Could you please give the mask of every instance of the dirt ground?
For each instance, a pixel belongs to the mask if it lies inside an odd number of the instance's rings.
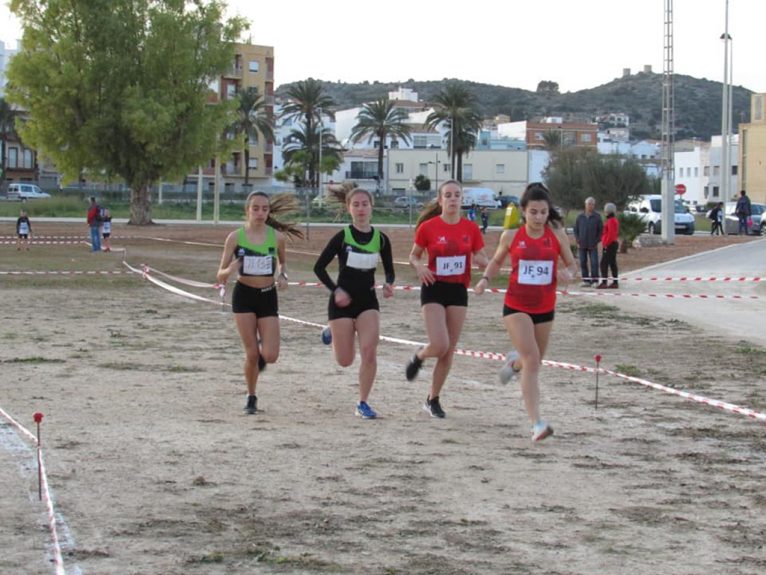
[[[594,375],[551,367],[542,369],[542,410],[556,434],[541,444],[532,444],[518,388],[497,382],[498,361],[457,355],[441,400],[448,418],[436,421],[421,410],[433,362],[427,362],[416,382],[407,383],[402,370],[414,347],[386,341],[380,343],[378,375],[370,402],[383,416],[366,422],[354,417],[357,366],[339,368],[318,334],[327,317],[325,288],[293,286],[280,294],[282,349],[278,363],[269,366],[258,383],[259,415],[245,417],[241,346],[230,313],[215,304],[195,302],[170,293],[131,273],[38,275],[0,274],[0,407],[33,431],[32,413],[43,412],[43,445],[67,573],[122,574],[352,573],[436,575],[520,573],[760,574],[766,571],[766,424],[602,374],[596,408]],[[742,340],[724,340],[712,332],[675,320],[625,312],[613,301],[562,295],[547,359],[586,366],[600,353],[604,368],[766,412],[766,350]],[[124,271],[123,258],[133,266],[146,265],[179,277],[212,283],[228,226],[157,226],[138,228],[115,225],[113,253],[92,254],[84,243],[35,244],[28,253],[0,244],[0,271]],[[37,474],[31,444],[0,418],[0,573],[52,573],[44,507],[37,500]],[[471,296],[460,348],[505,353],[509,345],[500,320],[500,295]],[[397,291],[393,300],[381,300],[381,335],[413,341],[425,340],[417,291]],[[623,272],[747,238],[677,237],[675,245],[639,248],[617,256]],[[290,280],[313,282],[312,263],[334,229],[310,227],[310,239],[289,245]],[[75,242],[85,238],[86,226],[41,223],[34,228],[40,240]],[[396,262],[405,262],[411,244],[412,229],[390,229]],[[397,265],[398,285],[410,284],[415,277],[405,265]],[[217,291],[170,284],[217,301]],[[491,231],[486,241],[493,250],[499,233]],[[5,240],[13,226],[2,225]]]

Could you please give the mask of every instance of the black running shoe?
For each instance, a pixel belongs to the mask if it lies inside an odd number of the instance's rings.
[[[247,395],[247,403],[244,409],[245,413],[249,415],[257,414],[257,397],[254,395]]]
[[[431,417],[440,418],[445,418],[446,415],[440,405],[439,396],[432,398],[427,398],[422,408],[429,413]]]
[[[418,357],[416,352],[409,361],[406,366],[405,372],[407,381],[411,381],[414,380],[418,374],[423,364],[423,360]],[[418,352],[419,350],[423,348],[419,348]]]

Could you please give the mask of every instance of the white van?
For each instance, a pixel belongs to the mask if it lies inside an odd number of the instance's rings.
[[[50,194],[42,191],[37,185],[25,183],[9,183],[7,195],[8,200],[25,200],[43,198],[51,198]]]
[[[501,204],[493,190],[489,188],[465,187],[463,191],[462,207],[466,209],[470,208],[474,204],[478,207],[499,208]]]
[[[630,203],[625,212],[639,215],[646,225],[646,229],[649,233],[656,234],[661,234],[662,195],[644,195],[637,200]],[[694,235],[695,225],[695,220],[693,216],[680,200],[675,200],[674,213],[674,228],[676,233],[690,235]]]

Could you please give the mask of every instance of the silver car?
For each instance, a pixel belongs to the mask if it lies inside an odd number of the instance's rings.
[[[738,234],[739,230],[739,220],[735,212],[736,202],[727,202],[725,206],[724,233],[734,235]],[[762,231],[762,218],[766,213],[766,204],[751,203],[751,211],[752,227],[747,231],[748,235],[761,235]]]

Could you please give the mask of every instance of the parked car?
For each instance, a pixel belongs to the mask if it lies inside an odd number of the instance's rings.
[[[763,230],[762,224],[764,214],[766,214],[766,204],[751,203],[751,209],[752,227],[748,230],[748,234],[753,235],[761,235]],[[736,235],[739,230],[739,220],[735,213],[736,202],[726,202],[725,206],[724,233]]]
[[[501,204],[493,190],[489,188],[465,187],[463,190],[462,207],[465,209],[470,208],[473,204],[478,207],[499,208]]]
[[[42,191],[37,185],[22,183],[11,183],[8,187],[7,196],[9,200],[25,200],[51,198],[50,194]]]
[[[394,207],[401,208],[407,208],[411,206],[414,209],[419,209],[423,207],[423,204],[416,199],[410,196],[400,196],[395,198],[393,203]]]
[[[644,222],[649,233],[656,234],[661,234],[661,211],[662,199],[661,195],[645,195],[630,203],[627,208],[626,212],[637,214]],[[693,235],[695,228],[695,221],[694,217],[683,204],[680,200],[675,200],[674,205],[674,226],[676,233],[680,233],[688,235]]]
[[[762,235],[766,234],[766,211],[765,209],[761,216],[760,221],[761,226],[760,231],[761,229],[761,235]]]

